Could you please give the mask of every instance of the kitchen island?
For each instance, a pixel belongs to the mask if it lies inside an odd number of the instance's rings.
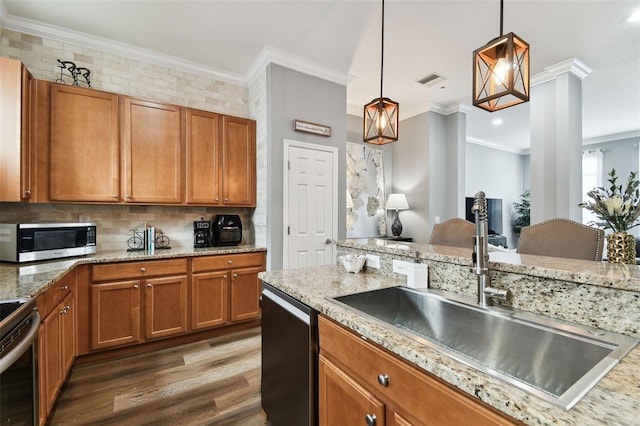
[[[431,287],[468,295],[475,295],[474,275],[469,275],[470,250],[415,244],[393,244],[376,240],[337,242],[339,254],[354,253],[380,256],[380,269],[369,269],[358,274],[348,273],[342,265],[266,272],[259,275],[262,280],[402,359],[511,417],[529,425],[589,425],[612,424],[619,425],[636,424],[640,414],[640,348],[633,349],[570,410],[564,410],[451,358],[429,345],[422,344],[351,310],[346,309],[326,298],[404,284],[407,278],[392,272],[391,260],[398,259],[423,262],[429,265],[429,283]],[[491,261],[495,286],[507,285],[515,293],[511,306],[621,333],[637,338],[640,309],[637,267],[584,261],[528,256],[510,261]],[[593,307],[591,297],[601,300],[598,307]],[[595,318],[594,311],[603,313],[608,318]],[[546,293],[538,290],[537,286],[548,286]],[[617,316],[625,317],[621,324]]]

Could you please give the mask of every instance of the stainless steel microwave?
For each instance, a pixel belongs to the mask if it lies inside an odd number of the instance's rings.
[[[92,254],[96,253],[96,223],[32,223],[28,224],[6,223],[0,223],[0,261],[15,262],[26,262]]]

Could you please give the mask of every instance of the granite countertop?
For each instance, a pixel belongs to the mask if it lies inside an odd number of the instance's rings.
[[[24,263],[23,264],[0,262],[0,300],[26,299],[35,297],[50,285],[54,283],[75,266],[83,264],[92,264],[114,262],[152,260],[187,257],[267,251],[266,248],[252,245],[240,245],[238,246],[202,248],[179,248],[163,250],[156,250],[153,254],[146,251],[128,252],[124,250],[105,251],[92,255],[60,260]]]
[[[636,265],[614,264],[605,262],[532,255],[522,255],[510,250],[502,249],[490,252],[490,270],[497,271],[515,273],[551,279],[640,292],[640,266]],[[471,266],[471,249],[441,246],[417,243],[410,243],[372,238],[368,239],[350,239],[336,242],[337,246],[410,257],[426,261],[430,260],[456,264],[460,265]]]
[[[635,424],[640,416],[640,368],[640,347],[635,348],[570,410],[566,411],[503,382],[498,379],[455,360],[431,347],[420,343],[328,300],[327,297],[353,293],[404,284],[404,280],[378,274],[364,272],[357,274],[347,273],[343,266],[324,266],[259,273],[262,280],[333,319],[422,369],[439,377],[463,391],[478,398],[499,410],[529,425],[590,425],[613,424],[620,425]]]

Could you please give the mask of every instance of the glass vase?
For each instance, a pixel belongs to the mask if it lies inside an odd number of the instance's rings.
[[[609,235],[608,234],[607,249],[607,256],[608,262],[613,263],[636,264],[636,242],[634,236],[625,232],[615,232]]]

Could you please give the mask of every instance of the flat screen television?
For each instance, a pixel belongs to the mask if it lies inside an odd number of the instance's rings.
[[[502,199],[487,198],[488,224],[488,231],[490,235],[501,235],[503,230]],[[466,197],[466,205],[465,209],[466,215],[466,220],[475,223],[475,218],[473,212],[471,211],[474,199],[473,197]]]

